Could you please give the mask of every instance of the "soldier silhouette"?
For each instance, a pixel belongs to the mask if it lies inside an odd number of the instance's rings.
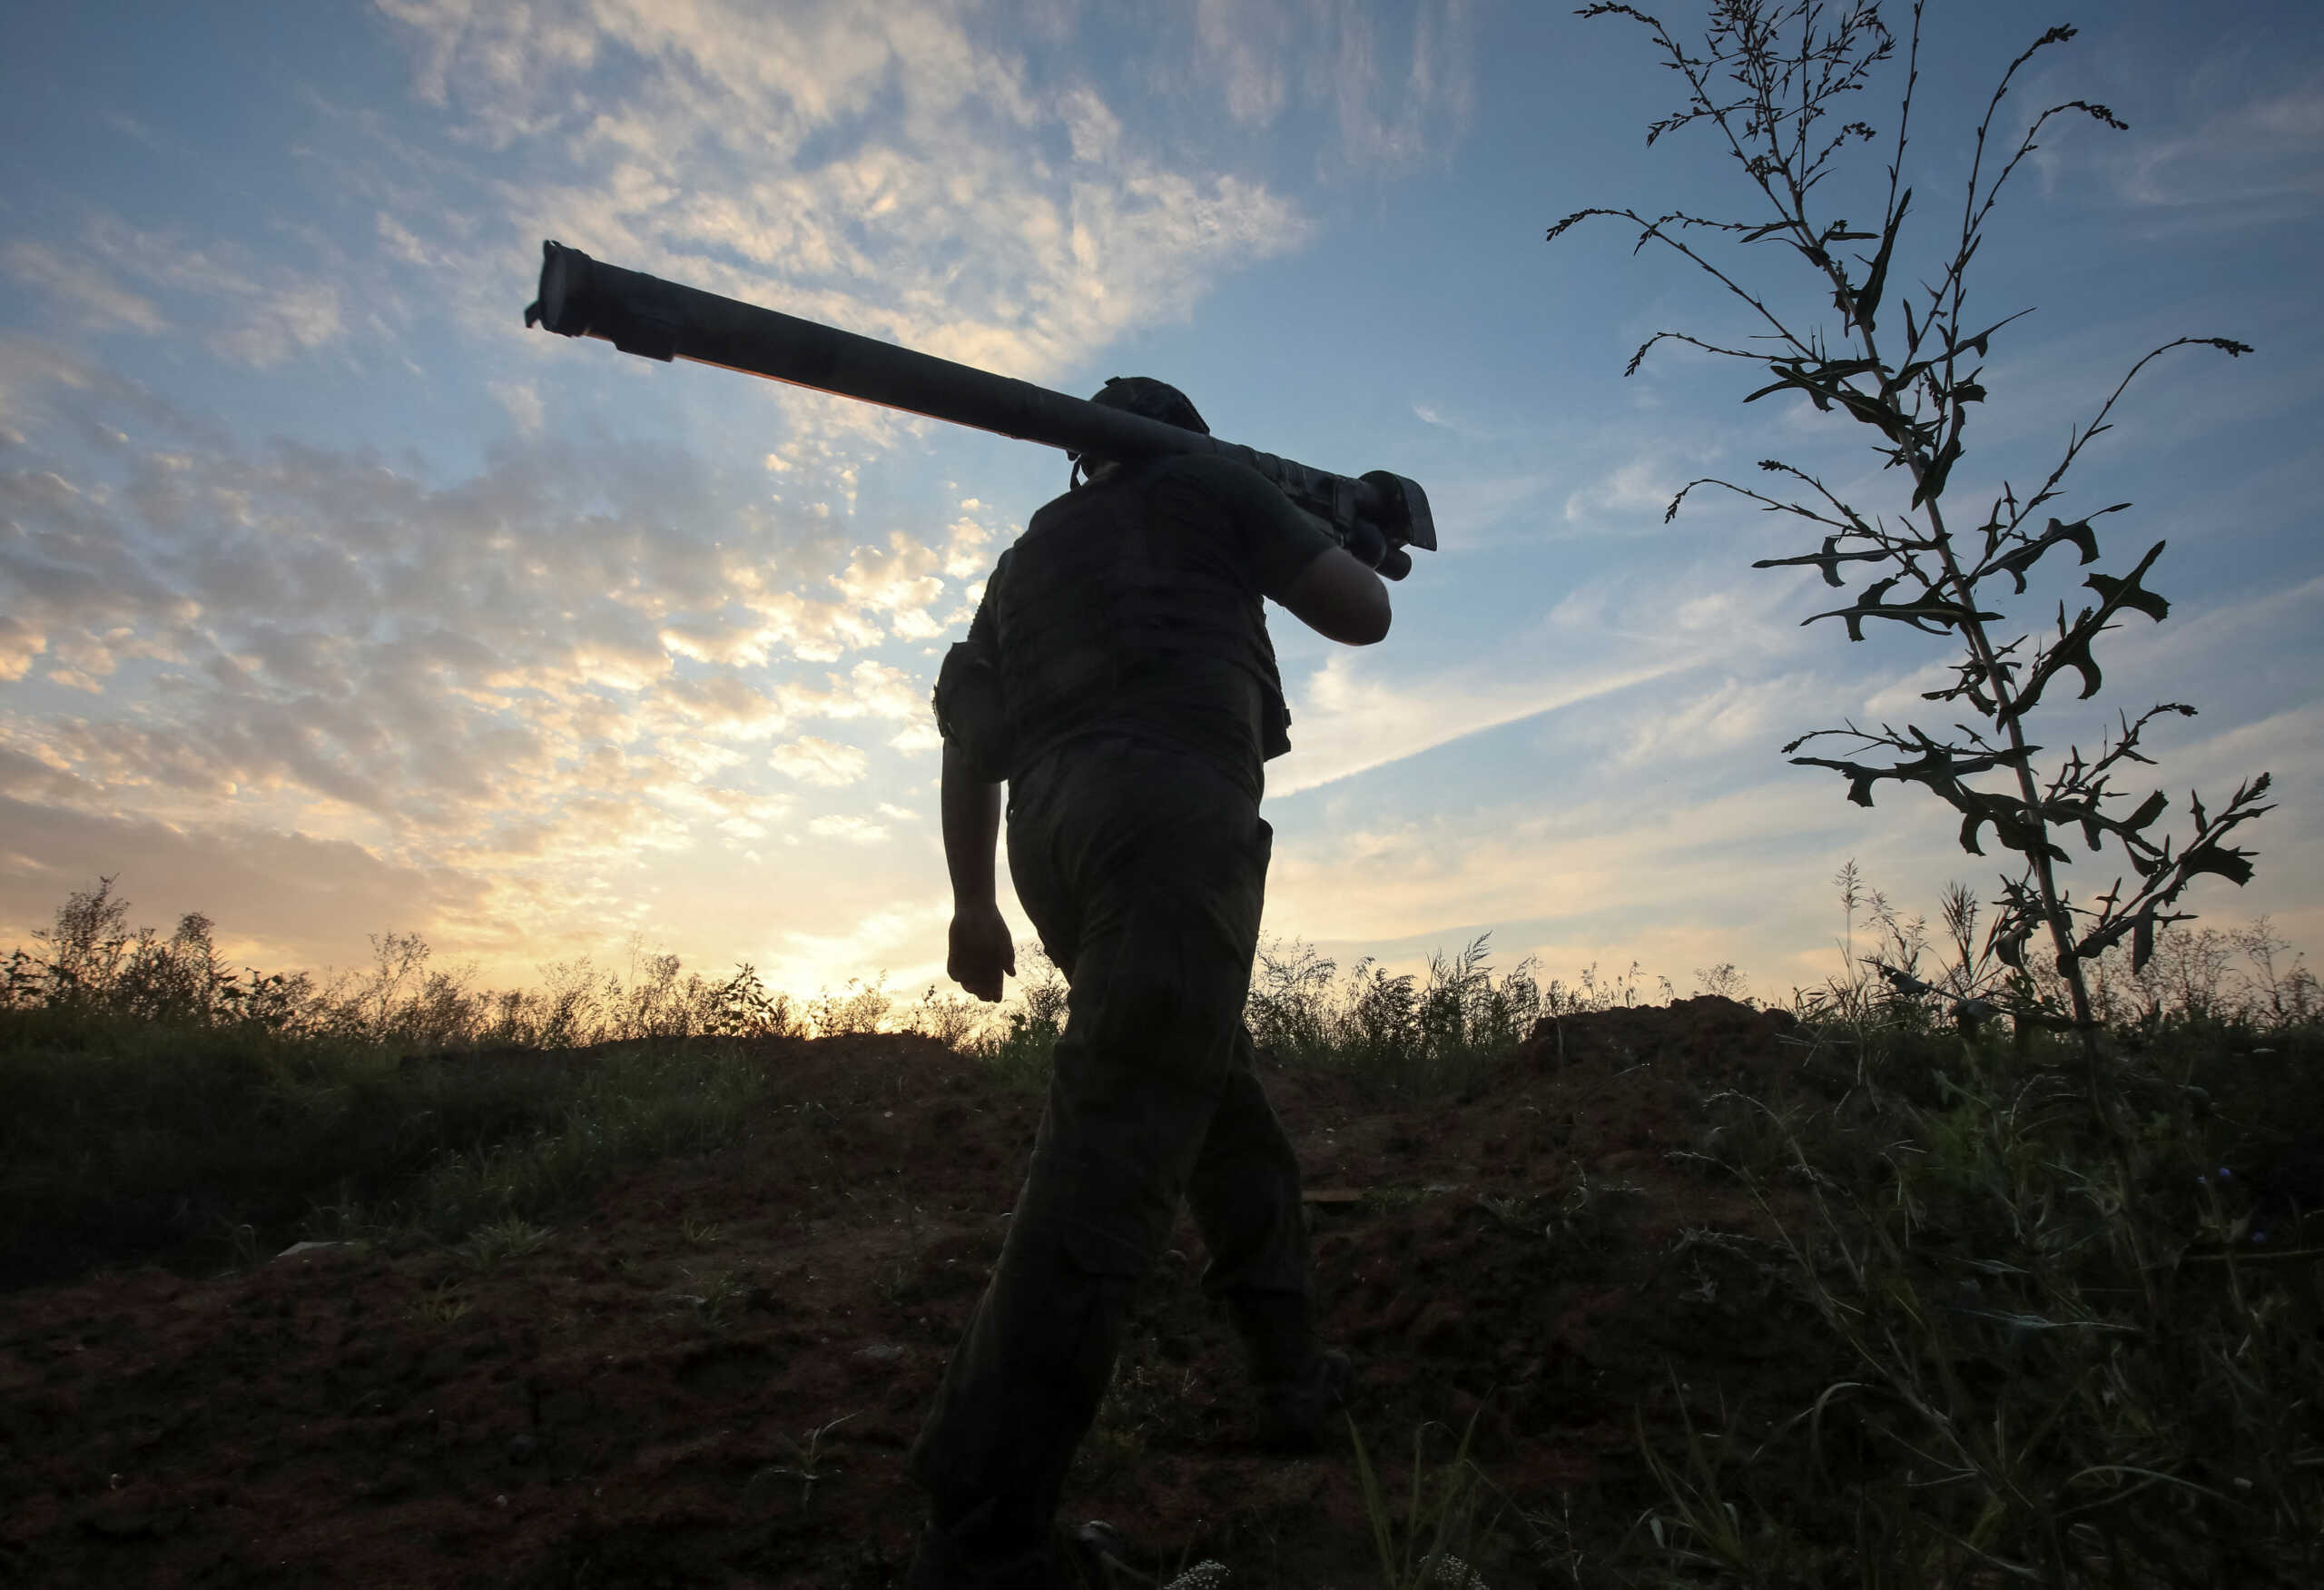
[[[947,653],[933,702],[943,736],[942,827],[954,897],[947,972],[980,999],[999,1000],[1014,946],[996,898],[994,849],[1006,782],[1008,852],[1017,895],[1070,990],[1045,1111],[998,1265],[950,1364],[909,1466],[929,1500],[929,1523],[907,1583],[911,1590],[1044,1590],[1075,1584],[1100,1537],[1088,1526],[1074,1543],[1056,1528],[1060,1486],[1108,1388],[1132,1289],[1155,1263],[1182,1202],[1189,1204],[1209,1255],[1202,1290],[1225,1304],[1246,1348],[1256,1395],[1254,1437],[1270,1450],[1312,1448],[1351,1376],[1347,1356],[1321,1348],[1314,1329],[1298,1163],[1261,1087],[1243,1013],[1256,951],[1273,830],[1259,815],[1265,761],[1288,750],[1288,716],[1261,602],[1269,597],[1333,641],[1373,645],[1391,626],[1376,533],[1341,542],[1247,465],[1204,454],[1124,463],[1077,458],[1070,482],[999,559],[966,640]],[[1092,400],[1208,434],[1187,397],[1158,380],[1114,378]]]

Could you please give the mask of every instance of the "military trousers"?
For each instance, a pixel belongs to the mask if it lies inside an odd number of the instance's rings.
[[[1202,1290],[1227,1306],[1261,1388],[1307,1378],[1316,1366],[1299,1171],[1292,1148],[1261,1088],[1245,1012],[1273,835],[1253,793],[1183,753],[1114,737],[1068,744],[1012,785],[1008,818],[1009,857],[1017,892],[1047,952],[1067,975],[1070,991],[1044,1113],[997,1266],[951,1360],[910,1461],[912,1477],[929,1494],[933,1527],[972,1529],[996,1555],[1046,1536],[1065,1476],[1108,1388],[1132,1289],[1155,1265],[1182,1206],[1189,1206],[1207,1252]]]

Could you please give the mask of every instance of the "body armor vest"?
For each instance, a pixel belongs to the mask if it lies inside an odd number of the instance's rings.
[[[1259,593],[1233,579],[1216,555],[1224,532],[1218,506],[1193,482],[1168,480],[1169,459],[1126,469],[1044,506],[1011,549],[1010,567],[998,591],[997,628],[1012,777],[1060,741],[1087,729],[1137,723],[1141,696],[1156,703],[1155,726],[1167,736],[1170,714],[1187,706],[1187,681],[1205,672],[1233,681],[1216,710],[1249,716],[1262,762],[1288,751],[1288,715]]]

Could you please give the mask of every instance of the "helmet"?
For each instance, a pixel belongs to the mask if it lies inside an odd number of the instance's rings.
[[[1102,390],[1091,398],[1092,402],[1208,435],[1209,428],[1187,398],[1178,389],[1155,379],[1142,376],[1108,378]]]
[[[1178,389],[1151,377],[1109,377],[1101,390],[1088,400],[1093,403],[1208,435],[1209,428],[1189,400]],[[1076,452],[1068,452],[1074,467],[1070,481],[1078,485],[1088,462],[1088,456]]]

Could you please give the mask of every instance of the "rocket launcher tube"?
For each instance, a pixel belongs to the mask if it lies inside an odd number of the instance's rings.
[[[684,358],[1068,450],[1118,461],[1182,453],[1212,453],[1250,464],[1345,544],[1362,524],[1377,530],[1389,548],[1379,572],[1395,579],[1410,571],[1409,546],[1433,551],[1437,546],[1427,498],[1416,482],[1383,470],[1350,478],[996,374],[593,260],[579,251],[545,241],[538,299],[526,310],[526,322],[570,337],[596,336],[622,351],[665,361]]]

